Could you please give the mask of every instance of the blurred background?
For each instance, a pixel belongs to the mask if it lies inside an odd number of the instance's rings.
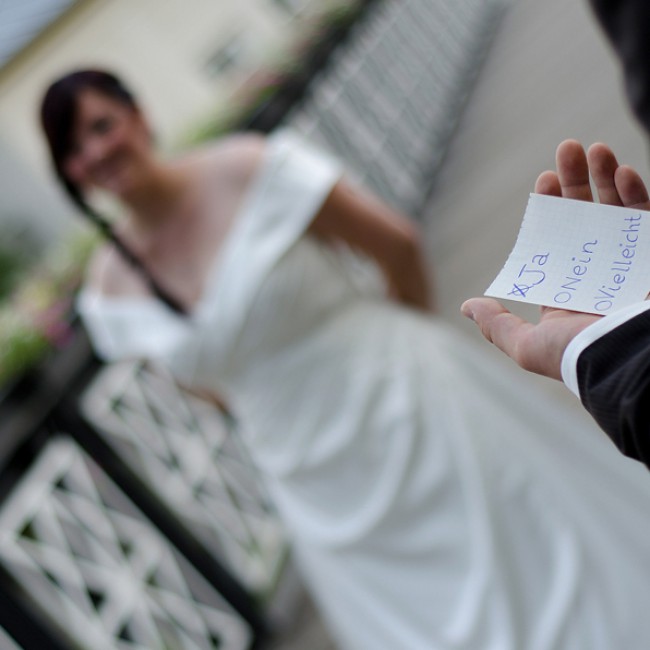
[[[37,111],[45,86],[62,74],[76,68],[96,66],[116,70],[136,88],[143,104],[155,115],[156,133],[160,146],[168,150],[178,146],[205,123],[230,110],[233,94],[264,69],[279,69],[304,36],[307,24],[337,7],[334,1],[298,0],[247,0],[222,2],[166,0],[162,2],[143,0],[135,4],[127,1],[50,0],[3,0],[0,4],[0,113],[2,178],[13,190],[3,208],[3,219],[13,211],[20,212],[41,231],[57,238],[71,223],[69,206],[53,194],[48,163],[37,123]]]
[[[202,0],[0,0],[0,602],[0,648],[331,648],[330,642],[294,575],[282,530],[238,440],[237,424],[178,392],[159,370],[140,365],[105,367],[95,359],[70,309],[86,260],[96,241],[54,184],[39,128],[37,112],[43,90],[52,79],[77,67],[111,68],[133,86],[154,123],[157,143],[170,154],[236,129],[291,127],[343,159],[352,175],[421,223],[443,315],[474,338],[479,333],[458,314],[461,301],[484,292],[510,252],[536,175],[554,165],[555,146],[565,138],[609,143],[622,161],[634,165],[649,179],[647,142],[625,103],[618,67],[584,0]],[[139,593],[147,606],[111,621],[107,604],[127,598]],[[571,404],[573,400],[559,384],[539,379],[539,389]],[[133,548],[157,557],[154,566],[134,570]],[[187,440],[207,451],[211,466],[197,468]],[[533,317],[535,310],[517,305],[517,312]],[[109,573],[123,577],[120,589]]]

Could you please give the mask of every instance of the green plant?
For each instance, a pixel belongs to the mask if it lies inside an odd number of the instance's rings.
[[[9,380],[18,375],[37,362],[50,347],[48,340],[38,329],[34,328],[31,322],[18,314],[14,314],[7,310],[0,308],[0,385],[4,384]]]
[[[51,349],[65,345],[71,335],[70,314],[74,293],[80,282],[87,261],[97,242],[97,235],[84,233],[71,238],[44,258],[41,263],[24,272],[20,281],[13,291],[0,302],[0,385],[25,371],[36,363]]]
[[[0,226],[0,301],[7,297],[17,284],[21,276],[29,266],[31,260],[38,256],[41,251],[42,246],[32,231],[24,225],[23,220],[6,216],[2,217],[2,226]]]

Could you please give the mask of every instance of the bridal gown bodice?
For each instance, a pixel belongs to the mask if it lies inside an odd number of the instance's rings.
[[[336,163],[286,136],[273,138],[239,215],[215,263],[191,318],[178,317],[153,298],[109,298],[85,289],[78,302],[98,351],[109,359],[149,355],[166,363],[184,385],[220,392],[242,423],[248,447],[261,469],[291,535],[302,572],[342,648],[365,650],[641,650],[650,646],[650,623],[643,614],[650,599],[650,480],[639,466],[619,456],[604,437],[582,419],[532,392],[525,376],[496,362],[493,357],[431,316],[389,301],[375,268],[343,249],[335,249],[305,233],[310,222],[341,173]]]

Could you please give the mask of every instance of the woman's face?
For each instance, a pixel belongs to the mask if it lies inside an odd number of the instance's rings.
[[[88,89],[81,92],[77,98],[77,115],[73,127],[70,151],[63,164],[63,170],[67,178],[83,190],[98,188],[123,197],[136,187],[139,179],[151,159],[151,140],[148,128],[140,112],[128,105],[92,89]]]

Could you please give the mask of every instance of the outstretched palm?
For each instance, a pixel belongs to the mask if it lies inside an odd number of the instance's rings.
[[[524,369],[556,379],[561,379],[560,367],[564,351],[571,340],[584,329],[601,317],[589,314],[546,307],[542,307],[539,321],[535,324],[526,321],[511,313],[495,300],[484,298],[474,298],[465,302],[462,307],[463,313],[475,320],[485,337],[519,364]],[[600,203],[649,210],[650,202],[645,185],[633,168],[619,165],[612,151],[603,144],[592,145],[587,154],[579,143],[573,140],[567,140],[559,145],[556,155],[557,172],[544,172],[537,180],[535,187],[537,193],[593,202],[590,181],[590,173],[597,190]]]

